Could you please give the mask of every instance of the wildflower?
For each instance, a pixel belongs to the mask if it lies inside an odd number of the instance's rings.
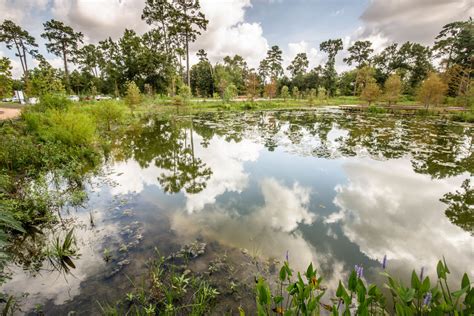
[[[387,255],[384,255],[382,263],[382,268],[385,269],[386,268],[387,260]]]
[[[424,267],[422,267],[420,273],[420,280],[423,281],[424,273]]]
[[[286,258],[286,261],[289,262],[289,252],[287,249],[286,253],[286,257],[285,255]]]
[[[430,292],[429,292],[424,296],[423,305],[424,306],[429,306],[431,302],[432,297],[432,293]]]
[[[363,269],[362,265],[358,266],[360,265],[355,265],[355,270],[358,278],[362,278],[363,276]]]
[[[316,277],[317,276],[313,276],[310,281],[312,285],[316,288],[318,288],[318,281]]]

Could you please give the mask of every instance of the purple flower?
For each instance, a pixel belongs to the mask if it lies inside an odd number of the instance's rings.
[[[420,280],[423,281],[424,273],[424,267],[422,267],[420,273]]]
[[[360,265],[355,265],[355,270],[358,278],[362,278],[363,276],[363,269],[362,265],[358,266]]]
[[[286,254],[286,261],[289,262],[289,252],[287,249]]]
[[[386,268],[387,260],[387,255],[384,255],[382,263],[382,268],[385,269]]]
[[[429,292],[424,296],[423,305],[425,306],[429,306],[432,298],[432,294],[433,293]]]

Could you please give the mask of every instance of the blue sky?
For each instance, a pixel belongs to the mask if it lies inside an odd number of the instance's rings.
[[[278,44],[284,53],[284,62],[286,66],[298,52],[307,52],[312,67],[325,62],[325,55],[319,51],[319,42],[331,38],[342,38],[345,50],[357,39],[370,39],[374,44],[374,49],[379,50],[393,42],[415,41],[430,45],[443,25],[455,20],[466,19],[474,14],[472,0],[201,0],[202,10],[210,21],[208,29],[191,47],[192,51],[204,48],[213,62],[217,62],[227,55],[239,54],[246,58],[250,66],[256,67],[270,46]],[[122,34],[125,28],[135,29],[139,33],[144,33],[149,27],[139,18],[144,5],[144,0],[0,0],[0,20],[11,19],[25,28],[36,37],[40,46],[40,50],[55,67],[63,67],[60,58],[47,53],[44,47],[44,42],[39,36],[42,31],[42,23],[49,18],[59,19],[85,34],[87,42],[95,43],[109,36],[116,39]],[[13,53],[0,44],[0,55],[12,58],[15,76],[19,75],[19,64]],[[348,68],[341,60],[347,52],[343,51],[338,56],[337,67],[340,72]],[[191,62],[197,59],[193,56]]]
[[[269,4],[269,1],[261,0],[252,3],[252,7],[247,10],[246,15],[246,21],[261,23],[265,36],[269,42],[278,44],[284,46],[289,43],[304,41],[314,44],[330,38],[340,37],[349,34],[361,25],[360,17],[366,8],[367,1],[341,0],[328,1],[316,0],[297,0],[275,1]]]

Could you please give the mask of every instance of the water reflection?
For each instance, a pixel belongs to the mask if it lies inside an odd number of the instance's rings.
[[[334,287],[356,263],[376,272],[379,260],[387,253],[391,269],[398,275],[406,275],[413,267],[430,267],[444,254],[455,277],[464,271],[474,273],[469,263],[473,260],[472,237],[472,190],[466,178],[471,178],[474,171],[474,158],[472,149],[473,127],[426,119],[348,114],[332,111],[286,111],[246,113],[203,113],[192,116],[172,117],[146,117],[118,140],[107,177],[107,184],[90,191],[90,207],[71,216],[78,218],[77,223],[88,223],[89,210],[96,214],[97,227],[76,229],[81,245],[82,258],[76,263],[75,277],[57,283],[57,275],[43,275],[35,279],[16,270],[12,281],[5,287],[10,291],[34,293],[30,302],[50,300],[58,305],[73,297],[92,298],[91,289],[100,285],[106,288],[113,270],[126,260],[135,264],[128,272],[143,273],[143,258],[150,255],[157,244],[185,243],[199,238],[242,249],[257,257],[282,259],[288,249],[293,266],[302,269],[312,260],[322,270],[329,285]],[[134,221],[143,222],[143,244],[139,253],[132,253],[125,259],[118,249],[129,241],[127,233]],[[111,202],[115,197],[133,193],[138,203],[132,206],[128,201],[115,206]],[[109,266],[104,266],[103,253],[105,247],[116,249],[116,257]],[[118,270],[114,284],[129,282]],[[119,212],[128,219],[116,218],[114,212]],[[41,258],[29,264],[41,266]],[[376,280],[375,272],[367,276]]]
[[[385,254],[392,259],[392,265],[397,266],[407,275],[412,268],[432,267],[435,262],[444,255],[450,261],[456,261],[451,272],[458,278],[466,271],[472,274],[474,271],[470,263],[473,257],[472,248],[472,239],[470,234],[455,226],[444,215],[445,205],[438,200],[444,193],[459,185],[463,178],[457,177],[434,182],[427,176],[414,173],[410,165],[405,159],[390,161],[390,168],[383,162],[364,160],[344,164],[349,183],[336,187],[337,194],[334,203],[341,209],[336,213],[331,215],[326,219],[326,223],[340,223],[344,234],[368,257],[375,260],[382,258]]]

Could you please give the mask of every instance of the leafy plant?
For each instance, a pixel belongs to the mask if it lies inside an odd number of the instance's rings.
[[[78,252],[76,246],[75,238],[73,234],[74,232],[72,228],[67,234],[63,241],[57,236],[52,246],[47,252],[47,254],[49,261],[54,268],[60,272],[69,273],[71,269],[75,269],[75,266],[72,260],[78,258]]]

